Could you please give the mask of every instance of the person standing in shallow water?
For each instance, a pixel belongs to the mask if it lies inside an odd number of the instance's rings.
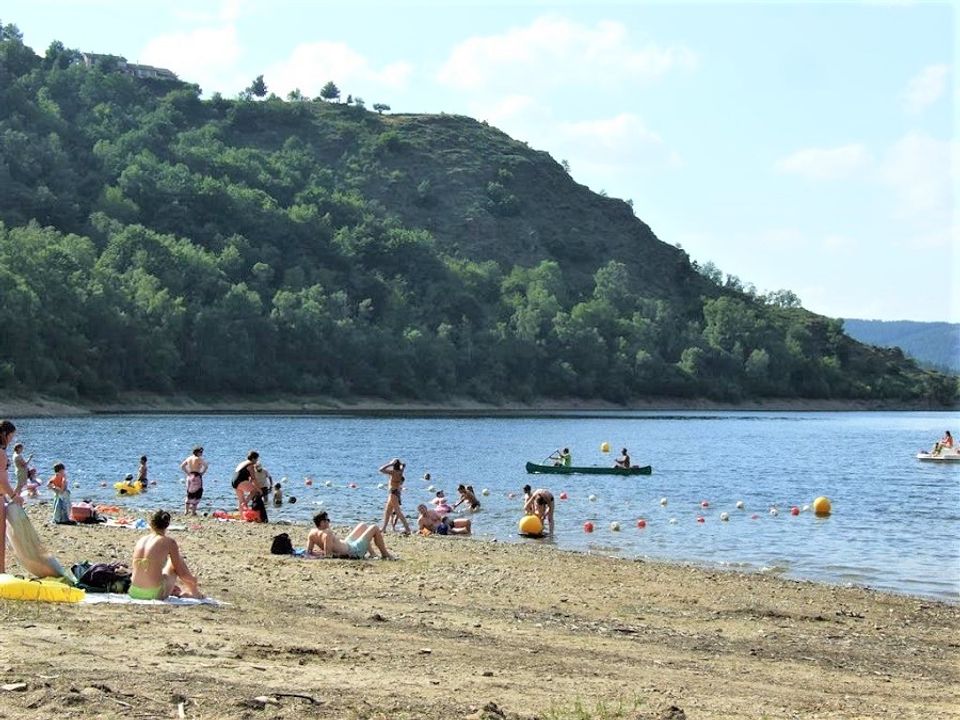
[[[403,484],[405,480],[404,475],[405,465],[399,458],[395,458],[379,468],[379,472],[389,476],[389,487],[387,500],[385,505],[381,530],[385,532],[389,522],[394,515],[402,522],[405,534],[409,535],[411,531],[409,524],[401,508],[401,493]]]
[[[208,468],[208,463],[203,457],[204,450],[203,446],[196,446],[188,457],[184,459],[180,466],[181,471],[185,473],[186,494],[185,505],[185,514],[191,514],[196,515],[199,502],[203,494],[203,476]]]

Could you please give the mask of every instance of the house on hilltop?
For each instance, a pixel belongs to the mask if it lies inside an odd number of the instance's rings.
[[[105,54],[89,53],[80,53],[86,68],[90,68],[96,65],[105,65],[125,74],[140,78],[148,78],[169,81],[177,81],[179,76],[165,68],[160,68],[148,65],[129,63],[123,57]]]

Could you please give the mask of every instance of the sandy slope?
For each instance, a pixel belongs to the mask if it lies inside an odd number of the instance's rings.
[[[533,543],[518,546],[453,538],[388,537],[400,562],[278,559],[267,551],[277,527],[200,520],[176,535],[207,592],[231,604],[227,607],[153,607],[114,605],[58,605],[0,601],[3,635],[0,658],[3,683],[26,683],[26,689],[0,691],[0,718],[105,717],[176,718],[180,706],[187,718],[498,718],[502,717],[759,718],[960,718],[960,606],[869,591],[561,552]],[[37,523],[49,547],[62,561],[127,559],[137,534],[133,531],[100,527],[52,527]],[[293,527],[294,544],[302,544],[306,528]],[[265,708],[257,696],[272,698]],[[578,704],[591,714],[575,714]]]

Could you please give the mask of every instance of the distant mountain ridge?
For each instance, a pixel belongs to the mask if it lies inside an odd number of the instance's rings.
[[[844,319],[844,329],[847,334],[861,342],[879,347],[898,347],[925,366],[954,373],[960,373],[960,323]]]

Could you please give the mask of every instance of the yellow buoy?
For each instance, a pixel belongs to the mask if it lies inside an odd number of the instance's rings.
[[[540,536],[543,531],[543,524],[540,518],[535,515],[525,515],[520,521],[518,526],[519,534],[527,536]]]
[[[610,451],[610,446],[608,442],[605,441],[601,443],[600,447],[600,451],[603,453],[609,453]]]
[[[813,501],[812,506],[815,515],[819,517],[825,517],[831,515],[832,508],[830,500],[824,496],[819,496]]]

